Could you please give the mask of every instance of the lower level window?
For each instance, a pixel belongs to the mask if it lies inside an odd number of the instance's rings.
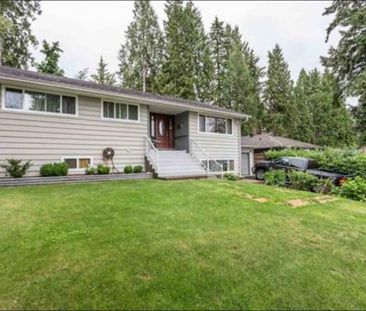
[[[92,165],[92,158],[88,157],[63,157],[62,160],[64,162],[68,165],[69,169],[85,169]]]
[[[209,163],[209,167],[210,171],[221,171],[221,167],[219,166],[222,165],[223,169],[225,172],[230,171],[234,171],[235,169],[235,164],[234,160],[215,160],[217,161],[210,160]],[[207,161],[202,161],[202,164],[207,167]],[[219,163],[220,165],[218,165]]]

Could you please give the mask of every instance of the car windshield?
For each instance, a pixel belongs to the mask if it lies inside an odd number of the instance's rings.
[[[277,159],[273,162],[277,165],[282,165],[287,166],[289,165],[289,161],[288,158],[279,158]]]

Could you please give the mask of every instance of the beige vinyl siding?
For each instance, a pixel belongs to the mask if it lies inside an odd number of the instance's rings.
[[[38,175],[41,164],[52,162],[59,162],[62,156],[79,156],[92,157],[94,165],[103,163],[102,152],[105,147],[112,147],[115,151],[115,165],[120,169],[126,165],[144,165],[145,137],[148,132],[148,109],[146,105],[140,105],[140,112],[139,121],[133,122],[103,119],[101,117],[101,98],[79,96],[79,111],[78,116],[66,116],[36,113],[8,111],[0,110],[0,161],[9,158],[33,161],[33,165],[29,171],[29,175]],[[4,172],[0,171],[0,176],[4,176]]]
[[[240,140],[240,119],[233,119],[233,134],[203,133],[199,132],[198,125],[198,112],[190,112],[189,123],[189,127],[190,129],[189,134],[190,138],[194,139],[210,156],[217,160],[233,159],[235,162],[235,171],[238,175],[240,171],[240,146],[238,141]],[[213,113],[208,115],[215,117],[216,115]]]

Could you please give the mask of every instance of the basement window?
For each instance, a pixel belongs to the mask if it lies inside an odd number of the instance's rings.
[[[66,157],[62,157],[61,161],[66,163],[68,166],[70,170],[80,170],[88,168],[88,167],[93,165],[93,162],[91,157],[71,157],[73,156],[68,157],[64,156]]]

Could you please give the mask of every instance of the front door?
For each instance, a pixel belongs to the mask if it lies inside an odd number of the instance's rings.
[[[151,114],[151,135],[157,147],[161,149],[169,149],[173,148],[173,117],[168,115],[156,114]]]

